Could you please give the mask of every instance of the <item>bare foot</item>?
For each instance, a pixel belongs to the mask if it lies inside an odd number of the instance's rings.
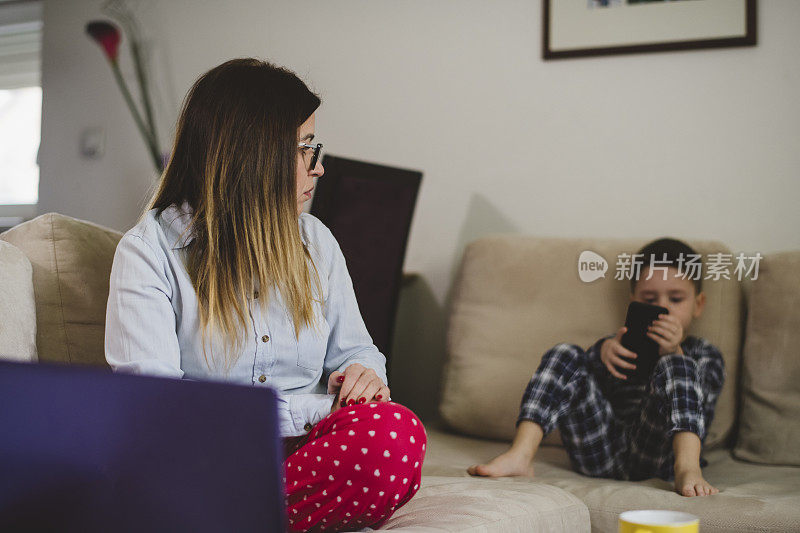
[[[683,496],[689,497],[698,496],[704,496],[716,494],[720,491],[714,487],[705,480],[699,467],[682,470],[676,470],[675,475],[675,488],[676,492]]]
[[[512,449],[498,456],[487,464],[475,465],[470,466],[467,470],[470,475],[486,477],[521,476],[534,477],[534,470],[529,456],[516,452]]]

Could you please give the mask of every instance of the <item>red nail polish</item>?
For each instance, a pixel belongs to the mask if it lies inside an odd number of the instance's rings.
[[[376,395],[376,399],[379,400],[383,399],[382,398],[382,396],[383,395],[380,394]]]
[[[366,398],[365,397],[361,397],[360,399],[359,397],[358,403],[361,404],[365,403],[366,402]]]
[[[348,405],[353,405],[355,404],[355,400],[351,399],[348,401]]]
[[[345,377],[343,376],[339,376],[338,375],[337,380],[339,383],[343,383],[343,382],[345,379]]]

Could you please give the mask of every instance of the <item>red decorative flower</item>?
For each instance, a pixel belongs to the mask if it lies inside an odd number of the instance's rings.
[[[91,36],[103,49],[109,61],[116,63],[118,53],[118,46],[121,40],[121,31],[113,24],[106,21],[92,21],[87,24],[86,29],[87,34]]]

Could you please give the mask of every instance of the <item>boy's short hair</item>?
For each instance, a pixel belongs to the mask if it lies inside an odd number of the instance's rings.
[[[637,252],[637,256],[641,261],[641,269],[648,267],[654,262],[660,266],[668,266],[676,268],[681,274],[685,273],[684,263],[692,256],[698,256],[697,262],[698,268],[702,269],[702,262],[699,260],[700,256],[687,244],[679,240],[671,238],[661,238],[647,244]],[[702,272],[698,272],[698,274],[690,279],[693,283],[695,287],[696,294],[702,293]],[[631,285],[631,292],[635,292],[635,287],[638,281],[638,276],[632,276],[630,281]]]

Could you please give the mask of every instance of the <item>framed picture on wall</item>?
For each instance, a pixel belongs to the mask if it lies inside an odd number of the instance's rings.
[[[544,60],[601,55],[667,51],[738,46],[754,46],[756,42],[756,0],[543,0],[543,56]]]

